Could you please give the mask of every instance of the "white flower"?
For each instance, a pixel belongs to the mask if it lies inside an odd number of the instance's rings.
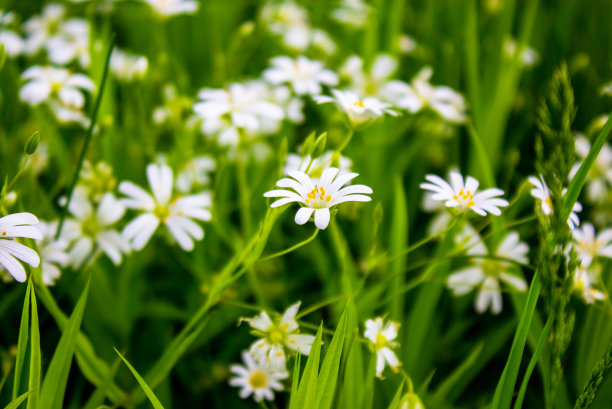
[[[409,35],[403,34],[398,37],[397,42],[397,46],[400,52],[405,55],[408,55],[412,53],[416,50],[418,45],[415,39]]]
[[[598,256],[612,258],[612,229],[610,228],[603,230],[597,235],[595,235],[595,229],[591,223],[584,223],[581,228],[575,228],[572,232],[576,243],[575,247],[579,255],[581,262],[584,267],[590,266],[594,258]]]
[[[38,105],[42,103],[57,100],[67,107],[80,109],[84,106],[85,98],[83,91],[87,91],[92,92],[95,88],[93,82],[86,76],[82,74],[73,74],[68,70],[63,68],[34,66],[27,69],[21,76],[26,82],[21,89],[19,95],[21,100],[32,106]]]
[[[10,57],[15,57],[21,55],[24,50],[25,44],[23,39],[16,33],[12,31],[4,29],[0,29],[0,42],[3,46],[7,56]]]
[[[539,179],[531,175],[528,179],[534,187],[531,191],[531,195],[535,198],[540,200],[542,212],[546,215],[550,215],[553,209],[549,189],[542,176]],[[582,205],[578,202],[576,202],[567,221],[572,230],[579,225],[580,221],[576,213],[582,211]],[[562,193],[565,194],[566,190],[565,188]]]
[[[313,61],[301,55],[295,59],[285,56],[274,57],[271,61],[272,67],[264,71],[263,74],[266,80],[276,85],[284,83],[289,83],[294,91],[298,95],[303,95],[308,94],[313,95],[322,93],[322,85],[335,86],[338,81],[337,75],[332,71],[324,68],[323,64],[318,61]]]
[[[341,155],[334,151],[325,151],[320,157],[312,159],[310,155],[303,157],[297,154],[291,153],[287,155],[286,162],[282,173],[288,175],[290,172],[295,170],[307,173],[312,178],[319,178],[324,170],[329,167],[338,167],[341,172],[347,172],[351,170],[352,165],[352,161],[346,157]]]
[[[258,362],[246,351],[241,354],[246,366],[234,364],[230,367],[230,371],[237,376],[230,379],[230,385],[241,388],[240,393],[240,397],[244,399],[252,395],[256,401],[262,401],[263,399],[274,400],[274,394],[273,390],[280,391],[284,388],[279,381],[288,377],[288,373],[279,373],[271,370],[265,362]]]
[[[28,264],[33,267],[38,267],[40,262],[39,255],[33,250],[14,240],[16,238],[21,238],[42,239],[42,235],[39,229],[33,225],[38,224],[38,219],[31,213],[22,212],[8,215],[0,218],[0,263],[11,275],[17,282],[23,282],[27,279],[24,267],[16,260],[18,259]]]
[[[77,60],[82,68],[88,68],[90,64],[90,29],[89,22],[82,19],[75,18],[68,20],[62,24],[58,32],[46,42],[46,46],[50,61],[55,64],[61,65],[65,65],[75,60]]]
[[[397,343],[393,341],[397,337],[400,324],[389,320],[385,326],[382,316],[374,319],[368,319],[365,324],[366,329],[363,335],[372,342],[371,346],[376,354],[376,376],[383,379],[382,373],[387,363],[395,373],[398,371],[401,364],[392,349],[398,347]]]
[[[586,268],[581,265],[575,270],[573,278],[574,288],[582,297],[587,304],[591,304],[598,300],[602,300],[606,299],[606,295],[602,292],[593,288],[593,279],[590,272]]]
[[[466,294],[475,287],[479,287],[475,303],[476,312],[483,313],[490,307],[494,314],[500,313],[502,309],[502,299],[499,282],[501,281],[518,291],[525,291],[527,287],[524,279],[510,272],[512,264],[508,261],[475,257],[472,265],[450,275],[446,281],[455,296]],[[513,260],[523,264],[528,262],[527,256],[529,249],[526,243],[520,241],[518,233],[510,231],[494,251],[492,256]],[[473,228],[468,228],[467,233],[476,244],[468,249],[467,254],[475,256],[487,256],[486,248]]]
[[[202,156],[194,157],[185,164],[179,173],[176,178],[176,187],[178,191],[184,194],[191,192],[196,187],[201,187],[207,185],[210,181],[209,174],[214,170],[216,165],[214,159],[209,156],[204,155]]]
[[[267,191],[263,196],[267,197],[279,197],[280,199],[272,203],[270,207],[278,207],[293,202],[298,202],[304,205],[296,212],[295,222],[300,225],[305,224],[314,212],[314,222],[317,228],[324,229],[328,226],[330,219],[330,207],[345,202],[351,201],[366,202],[372,199],[365,194],[371,194],[373,189],[364,185],[353,185],[341,188],[359,174],[353,173],[339,173],[338,168],[327,168],[322,173],[321,177],[316,183],[305,173],[298,171],[289,172],[290,178],[284,178],[277,181],[277,186],[294,190],[295,192],[283,189]]]
[[[519,54],[518,58],[520,63],[523,67],[530,68],[534,66],[538,63],[540,58],[538,52],[531,48],[527,46],[521,46],[519,50]],[[504,51],[508,59],[513,59],[517,52],[517,41],[511,38],[507,38],[504,44]]]
[[[431,199],[439,201],[445,201],[446,206],[462,211],[472,210],[482,216],[486,216],[487,212],[496,215],[500,215],[501,211],[498,207],[504,207],[509,204],[506,200],[496,197],[505,194],[501,189],[493,188],[478,192],[479,181],[469,175],[464,182],[462,175],[457,171],[450,172],[451,184],[449,184],[441,178],[435,175],[430,174],[426,176],[426,180],[431,183],[423,183],[419,186],[423,189],[435,192]]]
[[[586,188],[586,195],[590,202],[595,203],[600,203],[604,202],[612,185],[612,149],[608,144],[604,144],[589,172],[587,177]],[[589,141],[583,135],[577,135],[575,141],[576,152],[581,160],[573,166],[570,175],[570,179],[573,179],[585,158],[588,154],[591,148]]]
[[[126,51],[115,49],[111,55],[110,68],[114,76],[121,81],[130,82],[144,78],[148,69],[148,59],[144,56],[135,55]]]
[[[389,81],[381,92],[385,95],[385,99],[391,101],[396,107],[408,110],[411,113],[415,113],[429,107],[446,120],[453,123],[462,123],[466,121],[466,104],[463,96],[450,88],[445,86],[432,86],[429,81],[433,73],[431,67],[425,67],[415,76],[410,85],[400,81]]]
[[[62,4],[51,3],[44,7],[41,15],[35,16],[26,21],[24,25],[24,30],[27,38],[25,44],[26,52],[31,55],[36,53],[44,47],[49,39],[53,37],[57,32],[64,17],[65,13],[65,8]]]
[[[284,313],[281,318],[273,321],[265,311],[252,318],[241,318],[240,322],[244,321],[248,322],[250,326],[256,330],[255,334],[262,337],[253,343],[249,351],[258,361],[267,363],[274,372],[286,373],[286,357],[285,348],[295,351],[298,351],[304,355],[309,355],[315,336],[299,334],[299,327],[295,319],[295,317],[300,306],[299,301],[288,308]]]
[[[331,89],[333,96],[319,95],[312,97],[316,102],[320,104],[331,102],[337,104],[348,116],[351,122],[355,125],[359,125],[384,115],[385,113],[396,117],[397,113],[389,108],[389,104],[385,103],[374,97],[368,97],[361,99],[355,92],[349,91],[342,91],[335,89]]]
[[[42,278],[45,285],[49,286],[53,285],[56,279],[61,275],[61,271],[59,267],[64,267],[68,265],[70,261],[70,256],[67,252],[69,241],[61,236],[56,240],[55,238],[58,225],[58,221],[50,222],[45,222],[41,221],[38,226],[43,236],[41,240],[36,240],[40,254],[41,262]]]
[[[127,208],[144,211],[126,226],[121,235],[129,240],[134,250],[141,250],[147,243],[160,224],[165,224],[171,234],[185,251],[191,251],[194,247],[194,240],[202,240],[204,236],[204,231],[201,226],[192,220],[208,221],[212,218],[209,208],[211,204],[210,193],[206,192],[197,195],[179,196],[173,196],[173,172],[166,164],[148,164],[147,169],[147,177],[153,196],[133,183],[125,181],[119,185],[119,191],[129,197],[121,200]]]
[[[348,58],[340,69],[340,76],[350,81],[350,89],[359,95],[375,97],[383,101],[392,102],[387,100],[385,91],[391,77],[398,67],[398,60],[387,54],[379,54],[374,60],[367,71],[364,67],[364,62],[361,57],[354,55]],[[395,84],[400,81],[394,81]]]
[[[88,198],[88,190],[82,186],[77,186],[74,190],[68,209],[75,218],[66,221],[61,233],[62,237],[74,242],[69,252],[72,264],[76,268],[81,267],[95,249],[94,245],[107,255],[116,266],[122,262],[122,253],[129,253],[131,249],[128,242],[113,227],[123,216],[126,210],[124,205],[110,193],[104,193],[96,209]]]
[[[196,114],[203,119],[202,126],[202,132],[206,135],[219,133],[219,144],[224,145],[237,145],[240,139],[240,130],[251,136],[262,132],[276,129],[284,117],[284,112],[282,108],[266,99],[267,89],[262,83],[253,82],[244,84],[234,83],[229,86],[227,90],[221,89],[205,89],[199,92],[198,96],[201,101],[195,104],[193,108]]]
[[[337,8],[332,11],[331,15],[334,20],[340,23],[356,28],[364,27],[367,21],[372,8],[361,0],[342,0],[341,4]]]
[[[167,17],[176,15],[181,14],[193,14],[197,12],[199,5],[198,0],[144,0],[159,16],[163,17]]]

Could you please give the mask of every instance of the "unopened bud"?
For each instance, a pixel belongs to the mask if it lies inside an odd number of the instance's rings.
[[[324,132],[316,138],[314,145],[313,152],[313,157],[318,157],[322,155],[325,150],[327,139],[327,132]]]
[[[410,392],[403,396],[398,409],[426,409],[420,398],[414,392]]]
[[[35,131],[26,142],[24,150],[27,155],[31,155],[35,153],[35,152],[38,147],[40,140],[40,133],[37,131]]]

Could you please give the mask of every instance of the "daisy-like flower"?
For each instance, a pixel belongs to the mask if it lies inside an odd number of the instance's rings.
[[[324,170],[319,180],[315,182],[306,174],[300,171],[289,171],[290,178],[284,178],[277,181],[277,186],[284,188],[290,188],[295,191],[281,189],[265,192],[264,197],[276,197],[280,198],[271,204],[272,208],[295,202],[305,205],[299,209],[295,217],[295,222],[300,225],[305,224],[314,212],[314,222],[316,227],[323,230],[328,226],[330,219],[330,208],[341,203],[350,201],[365,202],[372,200],[367,194],[373,193],[372,189],[365,185],[353,185],[341,188],[347,183],[357,176],[357,173],[339,173],[339,169],[331,167]]]
[[[67,252],[69,241],[62,237],[55,239],[58,225],[58,221],[50,222],[45,222],[41,221],[38,226],[43,236],[37,243],[40,253],[41,262],[42,278],[45,285],[49,286],[53,285],[56,279],[61,275],[61,271],[59,267],[66,267],[70,262],[70,256]]]
[[[592,203],[600,203],[604,202],[609,192],[612,185],[612,149],[608,144],[604,144],[588,174],[586,185],[586,193],[588,200]],[[581,135],[577,135],[575,141],[576,152],[581,160],[573,166],[570,175],[570,180],[574,177],[590,150],[591,145],[587,139]]]
[[[343,0],[339,6],[332,11],[331,15],[334,20],[340,23],[351,27],[358,28],[364,27],[371,12],[372,8],[362,0]]]
[[[262,337],[253,343],[250,349],[250,353],[259,361],[268,363],[270,368],[276,372],[286,373],[286,358],[285,347],[294,351],[298,351],[304,355],[309,355],[311,347],[315,337],[311,335],[304,335],[299,333],[299,327],[296,321],[295,317],[300,306],[299,301],[288,308],[280,318],[273,321],[265,311],[252,318],[241,318],[240,322],[245,321],[255,330],[255,334]]]
[[[324,68],[321,62],[311,60],[301,55],[295,59],[285,56],[280,56],[271,59],[272,67],[264,71],[263,74],[266,80],[276,85],[286,83],[290,84],[294,92],[298,95],[305,95],[307,94],[314,95],[322,93],[322,85],[335,86],[338,81],[337,75],[332,71]]]
[[[386,102],[394,102],[387,100],[385,91],[387,83],[390,81],[391,77],[398,67],[398,60],[387,54],[379,54],[370,65],[368,70],[364,66],[364,62],[361,57],[354,55],[349,57],[340,69],[341,78],[348,80],[350,84],[349,88],[360,95],[375,97]]]
[[[90,27],[88,21],[77,18],[67,20],[67,21],[61,25],[59,32],[47,41],[46,46],[50,61],[55,64],[64,65],[76,60],[82,68],[88,68],[90,64]]]
[[[206,186],[210,181],[210,175],[214,170],[216,166],[214,159],[209,156],[203,155],[201,156],[195,157],[187,162],[183,167],[177,176],[176,181],[176,187],[178,191],[184,194],[191,192],[195,188]]]
[[[602,300],[606,299],[606,295],[602,292],[594,288],[593,287],[593,281],[592,275],[585,267],[581,265],[575,270],[573,280],[574,286],[574,290],[579,293],[584,300],[587,304],[591,304],[598,300]]]
[[[197,12],[199,5],[198,1],[194,0],[144,0],[155,12],[158,16],[163,17],[168,17],[181,14],[194,14]]]
[[[549,188],[541,175],[539,179],[531,175],[528,179],[534,188],[530,192],[533,197],[540,200],[541,208],[542,212],[546,215],[550,215],[553,211]],[[576,213],[582,211],[582,205],[578,202],[576,202],[567,221],[572,230],[581,223]],[[562,193],[565,194],[566,190],[565,188]]]
[[[5,12],[0,9],[0,42],[4,47],[7,56],[12,58],[20,55],[24,52],[25,42],[21,36],[8,28],[8,26],[14,21],[14,14],[11,12]]]
[[[125,82],[132,82],[136,80],[144,78],[148,69],[148,59],[144,56],[135,55],[126,51],[115,49],[112,54],[110,64],[111,71],[118,80]]]
[[[64,106],[79,109],[83,108],[85,101],[85,97],[83,91],[87,91],[91,92],[95,90],[95,85],[88,77],[82,74],[73,74],[67,69],[48,66],[46,67],[38,66],[34,66],[29,68],[20,76],[27,81],[20,91],[19,95],[21,100],[32,106],[35,106],[56,99]]]
[[[122,254],[129,253],[131,249],[128,242],[113,227],[123,216],[126,210],[124,205],[109,192],[102,195],[96,209],[88,197],[88,190],[82,186],[77,186],[74,191],[68,209],[75,218],[66,221],[61,233],[63,237],[71,241],[75,240],[69,253],[74,268],[80,268],[94,250],[94,245],[107,255],[116,266],[122,262]]]
[[[596,236],[594,226],[590,223],[584,223],[581,228],[576,228],[572,231],[574,239],[576,243],[575,249],[577,250],[583,266],[586,267],[590,266],[594,258],[598,256],[612,258],[612,229],[610,228],[603,230]]]
[[[298,171],[307,173],[312,178],[319,178],[324,170],[329,167],[338,167],[341,172],[350,172],[352,165],[352,161],[348,158],[339,154],[334,151],[326,151],[319,157],[312,159],[310,155],[303,157],[300,155],[292,153],[287,155],[286,163],[283,169],[283,173],[288,175],[292,171],[298,170]]]
[[[187,196],[173,195],[173,173],[170,167],[165,164],[148,164],[147,169],[147,177],[153,195],[131,182],[124,181],[119,186],[119,191],[128,197],[121,200],[127,208],[144,211],[126,226],[121,235],[129,240],[134,250],[141,250],[147,243],[160,224],[164,224],[182,249],[190,252],[194,247],[194,240],[202,240],[204,236],[204,229],[192,219],[207,221],[211,219],[211,214],[209,209],[211,205],[211,198],[208,192]]]
[[[454,208],[461,212],[471,210],[482,216],[486,216],[487,212],[496,215],[500,215],[501,211],[498,207],[505,207],[509,204],[506,200],[496,197],[504,194],[503,191],[497,188],[492,188],[477,192],[479,183],[475,178],[468,176],[465,181],[459,172],[454,171],[450,172],[451,185],[436,175],[430,174],[426,176],[426,180],[430,183],[421,183],[420,188],[433,192],[432,199],[438,201],[445,201],[445,206]]]
[[[382,373],[386,365],[389,365],[393,372],[397,372],[401,363],[395,354],[391,349],[398,347],[397,343],[393,341],[397,337],[400,324],[389,320],[385,325],[381,316],[374,319],[368,319],[365,324],[366,329],[364,335],[367,339],[371,341],[371,346],[376,354],[376,377],[383,379]]]
[[[65,8],[62,4],[51,3],[44,7],[41,14],[33,17],[24,23],[24,29],[26,36],[25,48],[26,52],[31,55],[36,53],[42,49],[46,44],[48,40],[52,38],[58,31],[65,14]]]
[[[360,125],[387,114],[394,116],[399,115],[395,111],[389,109],[390,105],[379,100],[373,97],[360,98],[355,92],[349,91],[342,91],[335,89],[331,89],[333,96],[319,95],[313,97],[316,102],[320,104],[332,102],[337,105],[345,112],[353,125]]]
[[[0,218],[0,263],[11,275],[17,282],[23,282],[27,279],[24,267],[16,260],[20,260],[34,267],[38,267],[40,263],[40,257],[35,251],[26,246],[15,241],[16,238],[29,238],[38,240],[42,239],[42,234],[36,226],[39,222],[37,218],[31,213],[22,212],[8,215]]]
[[[241,388],[240,393],[240,397],[244,399],[252,395],[257,402],[264,400],[274,400],[274,391],[281,391],[283,387],[280,381],[288,377],[287,372],[281,373],[273,371],[265,362],[257,361],[246,350],[242,354],[242,358],[246,366],[234,364],[230,367],[230,371],[237,375],[229,380],[230,385]]]
[[[466,121],[466,104],[463,96],[450,88],[445,86],[434,86],[429,82],[433,74],[433,70],[429,67],[425,67],[416,75],[409,85],[401,81],[391,81],[386,84],[382,92],[386,96],[386,100],[392,101],[393,105],[399,108],[405,109],[411,113],[415,113],[429,107],[447,121],[454,123],[462,123]]]
[[[475,257],[472,265],[451,274],[446,282],[456,297],[467,293],[476,287],[480,287],[475,301],[475,308],[478,313],[483,313],[490,307],[494,314],[500,313],[502,309],[502,299],[499,280],[517,291],[524,291],[528,288],[525,280],[511,272],[513,265],[508,261]],[[528,262],[527,256],[529,249],[526,243],[520,241],[518,233],[510,231],[492,254],[496,257],[513,260],[523,264]],[[488,252],[473,228],[469,227],[464,234],[470,242],[476,242],[467,251],[467,255],[486,256]]]

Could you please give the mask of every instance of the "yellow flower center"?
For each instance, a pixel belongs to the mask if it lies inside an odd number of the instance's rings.
[[[160,220],[165,223],[166,219],[170,216],[170,211],[167,205],[158,205],[153,209],[153,214]]]
[[[470,208],[475,204],[473,200],[474,196],[470,190],[464,191],[463,187],[459,192],[460,193],[453,195],[453,199],[457,201],[463,206]]]
[[[286,330],[289,325],[287,322],[283,325],[279,324],[274,325],[268,332],[268,336],[267,337],[270,344],[275,344],[280,345],[284,344],[287,338],[287,334]]]
[[[353,105],[357,107],[363,108],[365,107],[363,102],[361,101],[355,101]]]
[[[251,374],[251,375],[249,379],[249,383],[253,389],[259,389],[264,388],[267,383],[267,377],[265,373],[261,371],[256,371]]]
[[[91,217],[87,219],[85,219],[82,223],[82,227],[81,227],[83,235],[94,238],[98,233],[100,229],[100,227],[96,218],[95,217]]]
[[[379,350],[387,346],[388,345],[388,341],[386,337],[381,333],[378,333],[375,341],[374,346],[376,350]]]
[[[311,192],[307,194],[308,198],[305,201],[306,204],[315,209],[328,207],[328,203],[331,201],[332,197],[331,195],[327,194],[324,188],[315,186]]]

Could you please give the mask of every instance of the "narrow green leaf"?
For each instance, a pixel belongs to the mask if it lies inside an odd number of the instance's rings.
[[[33,287],[30,294],[31,298],[31,318],[30,341],[30,362],[29,385],[29,390],[31,394],[28,399],[27,409],[36,409],[38,404],[38,399],[40,391],[41,371],[41,361],[40,340],[39,323],[35,291]]]
[[[314,407],[318,409],[327,409],[331,408],[338,377],[340,363],[344,342],[348,317],[348,304],[342,315],[324,359],[317,381],[317,393]]]
[[[531,359],[527,368],[517,397],[515,401],[514,409],[518,409],[522,408],[524,398],[529,381],[531,375],[537,363],[540,356],[549,332],[552,326],[553,320],[549,319],[541,333],[538,342]]]
[[[115,347],[114,349],[115,351],[130,370],[138,382],[148,398],[151,403],[155,409],[165,409],[161,403],[154,393],[144,380],[133,367],[122,355]]]
[[[506,409],[510,408],[512,398],[525,345],[541,288],[541,283],[537,271],[530,286],[526,303],[520,318],[513,342],[508,360],[496,389],[492,404],[490,409]]]
[[[317,381],[321,348],[322,331],[323,325],[321,324],[313,342],[311,350],[307,361],[298,390],[296,401],[296,409],[310,409],[313,405],[316,397]]]
[[[398,254],[404,249],[408,247],[408,208],[405,191],[402,179],[399,175],[394,181],[394,191],[392,217],[393,222],[390,231],[390,243],[389,254]],[[388,274],[395,277],[389,281],[389,294],[391,298],[388,305],[388,310],[391,318],[401,322],[403,321],[404,301],[404,297],[401,290],[404,284],[404,274],[401,273],[406,270],[406,262],[407,256],[405,255],[397,258],[390,263],[389,267]]]
[[[33,391],[29,391],[24,393],[9,403],[4,409],[16,409],[20,407],[20,406],[25,400],[32,392]]]
[[[604,144],[607,140],[612,129],[612,112],[609,116],[607,121],[594,142],[587,156],[579,168],[576,174],[570,183],[564,199],[562,211],[562,221],[568,218],[573,208],[586,181],[590,169],[597,157]]]
[[[448,394],[457,383],[463,379],[466,374],[475,364],[480,356],[484,346],[484,342],[478,343],[464,361],[453,371],[451,375],[446,378],[438,387],[431,400],[441,405],[445,402]]]
[[[18,339],[15,369],[15,375],[13,387],[13,394],[12,399],[14,400],[18,398],[22,374],[23,365],[28,343],[30,308],[30,295],[32,288],[32,281],[29,279],[22,311],[21,321]]]
[[[402,396],[403,389],[404,385],[404,380],[400,385],[395,394],[393,399],[388,407],[388,409],[398,409]]]
[[[83,315],[87,301],[88,292],[91,280],[90,276],[70,318],[68,324],[65,328],[52,358],[44,379],[40,396],[40,400],[39,409],[61,409],[63,405],[63,400],[69,373]]]
[[[110,386],[111,386],[114,378],[121,362],[121,360],[117,359],[112,366],[111,366],[106,379],[104,381],[96,390],[91,396],[83,409],[96,409],[102,404]]]
[[[298,348],[298,352],[296,355],[295,363],[290,395],[289,409],[295,409],[299,382],[300,377],[301,363],[301,354]]]

